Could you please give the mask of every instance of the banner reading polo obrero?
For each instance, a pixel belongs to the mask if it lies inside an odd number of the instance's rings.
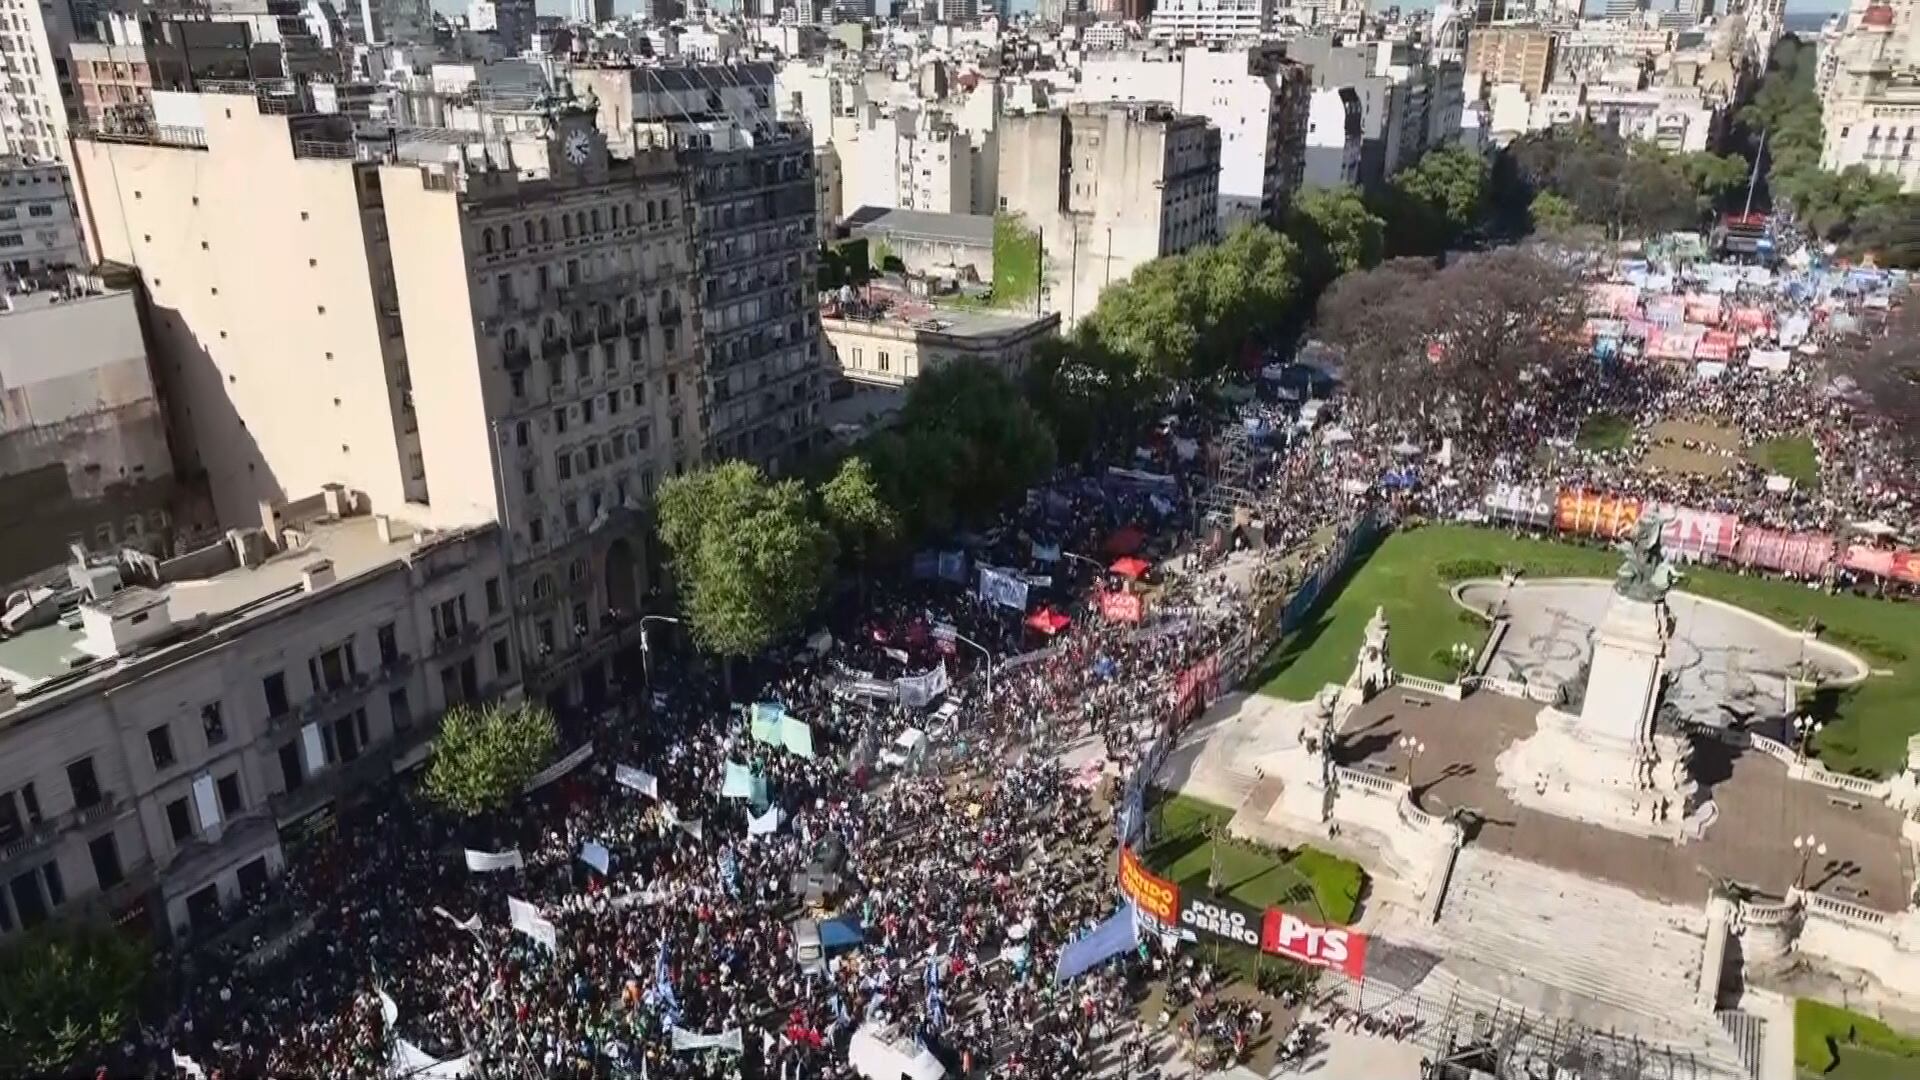
[[[1560,531],[1606,538],[1620,538],[1631,532],[1640,515],[1640,500],[1575,489],[1562,489],[1556,503],[1554,524]]]
[[[1347,928],[1322,926],[1278,909],[1267,909],[1261,936],[1261,947],[1264,952],[1289,958],[1311,965],[1337,970],[1356,980],[1364,978],[1367,944],[1365,935]]]
[[[1156,875],[1141,864],[1130,848],[1122,847],[1120,854],[1119,886],[1123,895],[1133,902],[1139,912],[1162,926],[1173,927],[1179,924],[1179,891],[1176,884]]]

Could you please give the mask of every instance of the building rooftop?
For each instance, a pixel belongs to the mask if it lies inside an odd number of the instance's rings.
[[[308,595],[302,587],[305,573],[321,558],[332,562],[336,584],[321,587],[321,591],[401,561],[421,549],[419,530],[398,521],[385,523],[369,514],[288,527],[289,547],[250,567],[237,564],[230,540],[156,564],[163,583],[152,585],[133,583],[92,606],[110,615],[130,614],[166,601],[175,632],[154,648],[96,662],[78,647],[82,636],[77,611],[66,605],[53,622],[0,638],[0,679],[13,684],[23,709],[40,693],[69,690],[105,678],[120,669],[191,647],[209,634],[282,609]],[[77,605],[85,594],[77,593],[66,604]],[[57,687],[46,685],[67,676]]]
[[[953,214],[869,206],[862,206],[847,217],[845,224],[855,233],[866,231],[882,232],[902,237],[929,241],[964,244],[991,248],[994,232],[994,219],[991,215]]]
[[[831,302],[823,306],[821,316],[828,330],[883,326],[960,339],[996,338],[1025,332],[1039,324],[1058,321],[1058,314],[1026,311],[990,310],[933,304],[875,286],[869,293],[875,299]]]

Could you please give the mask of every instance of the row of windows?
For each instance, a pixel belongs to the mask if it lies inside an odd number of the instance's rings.
[[[600,208],[558,214],[561,239],[590,236],[609,228],[631,227],[642,222],[652,224],[672,221],[674,206],[670,197],[643,200],[642,209],[637,210],[633,202],[616,208],[610,207],[604,217]],[[509,223],[498,227],[484,226],[481,235],[482,252],[488,254],[512,252],[517,230]],[[554,240],[552,218],[543,217],[523,221],[518,231],[520,241],[525,247]]]

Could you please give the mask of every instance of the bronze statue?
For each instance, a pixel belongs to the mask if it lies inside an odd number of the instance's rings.
[[[1662,532],[1665,519],[1649,514],[1638,518],[1630,538],[1619,541],[1613,546],[1627,556],[1616,574],[1614,588],[1617,593],[1631,600],[1649,603],[1661,603],[1669,590],[1684,577],[1662,554]]]

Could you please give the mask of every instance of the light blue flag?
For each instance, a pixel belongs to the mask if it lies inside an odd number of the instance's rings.
[[[781,733],[786,714],[784,707],[778,703],[756,703],[751,708],[750,734],[753,739],[764,744],[777,746],[781,744]]]
[[[815,756],[811,728],[807,723],[791,716],[787,716],[781,728],[781,740],[787,750],[804,758],[811,759]]]
[[[1129,950],[1138,942],[1139,934],[1137,921],[1131,904],[1123,904],[1117,913],[1094,929],[1066,946],[1060,954],[1055,975],[1055,983],[1064,983],[1090,970],[1106,960]]]
[[[720,794],[724,798],[749,799],[753,796],[755,776],[749,766],[728,760],[725,764],[725,770]]]
[[[597,841],[590,840],[583,843],[579,856],[580,860],[597,870],[600,874],[605,875],[609,873],[610,861],[610,852],[604,845]]]

